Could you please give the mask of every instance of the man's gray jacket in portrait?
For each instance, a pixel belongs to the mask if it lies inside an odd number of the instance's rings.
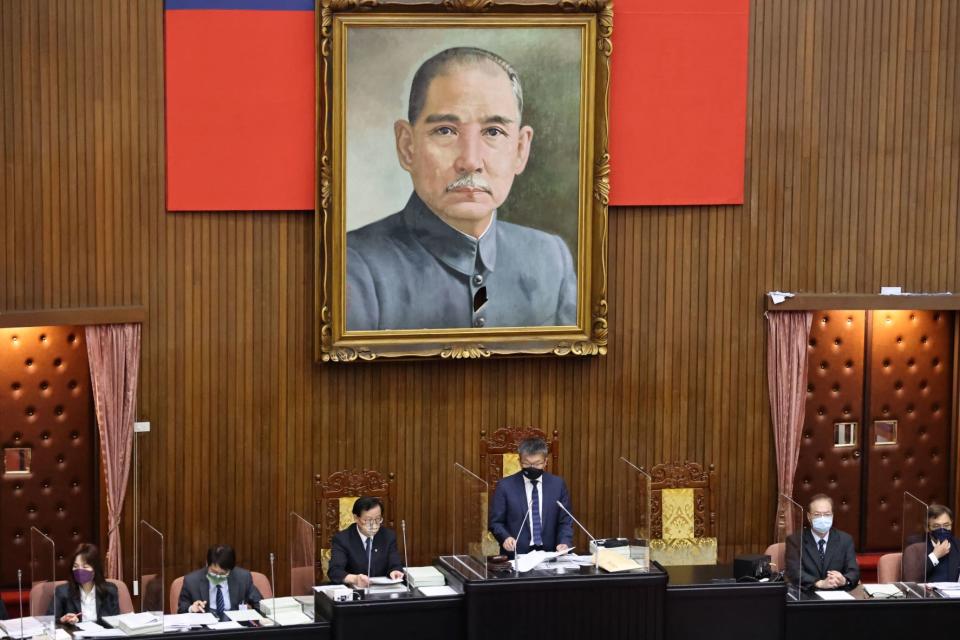
[[[569,248],[559,236],[535,229],[498,220],[495,214],[489,228],[478,240],[446,224],[413,193],[403,210],[347,234],[347,331],[487,327],[566,326],[576,324],[577,277]]]

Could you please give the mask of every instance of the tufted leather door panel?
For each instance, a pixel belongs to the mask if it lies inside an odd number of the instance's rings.
[[[35,526],[54,539],[58,558],[57,575],[62,579],[66,573],[65,558],[79,542],[96,540],[96,509],[98,490],[95,472],[95,424],[85,340],[81,327],[32,327],[0,330],[0,448],[30,448],[30,474],[9,474],[0,459],[0,587],[15,586],[17,568],[24,569],[25,580],[29,580],[30,527]]]
[[[950,312],[920,311],[874,311],[871,323],[869,386],[869,428],[864,430],[867,458],[864,549],[877,550],[897,548],[901,543],[902,496],[905,489],[927,502],[946,503],[949,497],[950,447],[953,344],[953,318]],[[896,421],[896,443],[877,444],[877,421]]]
[[[851,534],[859,547],[861,488],[861,455],[859,446],[834,447],[834,424],[838,422],[857,422],[859,432],[863,419],[865,312],[861,311],[822,311],[814,314],[808,345],[808,382],[804,424],[794,487],[794,498],[805,507],[813,495],[823,492],[834,498],[835,527]],[[857,446],[861,441],[857,433]]]

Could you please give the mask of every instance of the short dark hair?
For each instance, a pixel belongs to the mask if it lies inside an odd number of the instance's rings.
[[[216,544],[211,546],[208,550],[207,555],[207,565],[210,566],[215,564],[226,571],[232,570],[236,565],[236,555],[234,549],[229,545]]]
[[[549,447],[544,439],[537,437],[531,437],[521,441],[518,446],[518,452],[519,456],[541,455],[547,456],[549,452]]]
[[[808,503],[808,512],[809,512],[814,502],[822,500],[827,500],[831,506],[831,511],[834,507],[834,502],[832,498],[826,494],[822,493],[818,493],[811,497]]]
[[[384,509],[382,500],[380,498],[368,496],[362,496],[355,501],[352,510],[353,514],[358,517],[364,512],[368,511],[376,507],[380,507],[382,513]]]
[[[509,79],[518,108],[518,117],[522,122],[523,104],[523,95],[519,75],[512,65],[503,58],[489,51],[475,47],[453,47],[442,51],[427,59],[417,70],[412,81],[408,107],[408,120],[413,125],[421,114],[426,101],[429,86],[434,79],[455,64],[475,64],[485,61],[491,62],[503,70]]]
[[[952,522],[954,519],[953,513],[951,509],[944,505],[934,503],[929,505],[927,516],[929,521],[940,517],[946,513]]]

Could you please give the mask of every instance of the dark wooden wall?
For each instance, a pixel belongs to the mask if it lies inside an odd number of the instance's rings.
[[[165,531],[172,573],[197,565],[209,541],[231,541],[248,567],[264,570],[271,550],[285,563],[285,521],[290,510],[311,515],[312,476],[352,466],[396,472],[399,499],[393,514],[408,521],[413,561],[422,562],[448,549],[451,462],[477,465],[479,431],[507,424],[532,424],[559,430],[563,444],[563,467],[577,512],[594,532],[613,532],[618,455],[649,465],[669,459],[702,461],[718,467],[720,555],[763,549],[770,540],[775,502],[775,475],[765,382],[765,339],[761,295],[766,290],[874,292],[887,283],[918,291],[960,290],[958,219],[960,212],[960,3],[953,0],[755,0],[752,5],[745,206],[613,209],[610,214],[611,353],[605,358],[319,366],[311,362],[312,216],[308,213],[164,213],[162,6],[160,0],[5,0],[0,3],[0,223],[5,239],[0,264],[0,311],[137,304],[147,307],[139,413],[154,429],[142,438],[141,515]],[[134,523],[128,500],[127,541]]]

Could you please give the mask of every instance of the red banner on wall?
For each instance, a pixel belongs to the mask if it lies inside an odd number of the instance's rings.
[[[166,0],[165,25],[167,178],[167,210],[313,210],[315,194],[315,57],[313,0]],[[610,134],[612,205],[730,204],[743,202],[749,0],[617,0],[615,7]]]

